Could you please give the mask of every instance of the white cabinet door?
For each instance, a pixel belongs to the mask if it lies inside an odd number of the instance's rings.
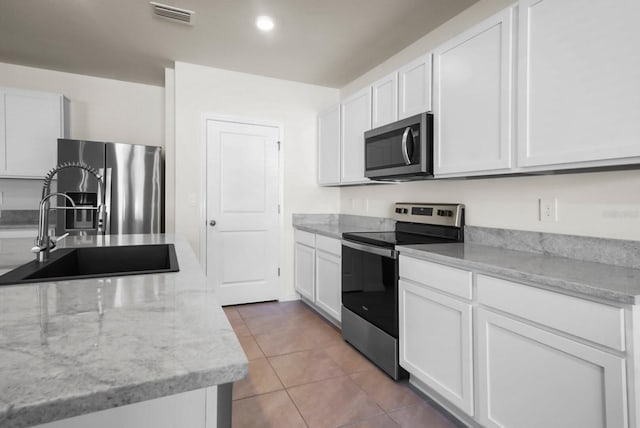
[[[401,68],[398,73],[399,87],[399,119],[401,119],[431,110],[432,64],[432,55],[428,54],[415,60]]]
[[[316,305],[338,321],[341,321],[341,259],[339,256],[317,249],[315,261],[316,265],[316,297],[315,301]]]
[[[621,428],[627,426],[627,414],[625,368],[625,360],[619,357],[480,308],[477,312],[478,340],[479,394],[479,419],[483,426],[507,428],[564,428],[569,427],[592,428]]]
[[[602,160],[640,156],[640,80],[638,76],[640,68],[640,28],[637,23],[640,12],[640,1],[634,0],[595,1],[572,0],[520,0],[519,80],[518,157],[519,166],[533,166]]]
[[[341,124],[342,148],[342,155],[341,184],[356,184],[370,182],[364,176],[364,132],[371,129],[371,87],[367,87],[348,98],[343,101],[342,106]]]
[[[449,174],[463,175],[474,172],[507,169],[511,167],[513,72],[513,33],[512,29],[513,9],[509,8],[440,46],[434,53],[434,171],[436,175]]]
[[[314,298],[315,261],[315,248],[296,242],[294,252],[294,285],[296,290],[303,296],[313,302]]]
[[[55,166],[57,161],[57,139],[67,137],[65,119],[66,101],[62,95],[39,92],[0,88],[0,176],[7,177],[36,178],[43,178],[47,172]]]
[[[397,72],[395,72],[376,82],[372,86],[372,128],[380,127],[398,120],[398,85]]]
[[[417,378],[442,395],[469,415],[474,415],[473,400],[472,305],[432,291],[423,286],[399,280],[399,319],[400,363],[412,376]]]
[[[320,113],[318,117],[318,184],[323,185],[335,185],[340,184],[340,160],[341,156],[340,151],[340,103]]]

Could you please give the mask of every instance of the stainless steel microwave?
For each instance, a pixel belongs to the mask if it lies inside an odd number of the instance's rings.
[[[429,112],[420,114],[374,129],[365,132],[365,176],[373,180],[386,181],[406,181],[433,178],[433,115]]]

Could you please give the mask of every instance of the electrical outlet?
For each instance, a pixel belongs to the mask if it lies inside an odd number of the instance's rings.
[[[557,222],[557,202],[556,198],[539,198],[539,220],[542,222]]]

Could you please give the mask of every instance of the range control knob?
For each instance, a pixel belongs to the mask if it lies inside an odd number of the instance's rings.
[[[407,208],[404,208],[403,210],[402,208],[402,212],[403,214],[407,214],[408,213],[408,209]]]
[[[400,208],[395,208],[395,213],[399,213],[398,214],[402,213],[402,209]]]
[[[453,211],[449,210],[437,210],[437,214],[438,216],[451,217],[453,216]]]

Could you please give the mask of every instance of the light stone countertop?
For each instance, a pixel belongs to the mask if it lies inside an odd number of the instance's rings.
[[[343,233],[350,232],[374,232],[391,230],[395,230],[395,221],[388,218],[339,214],[293,214],[292,223],[294,228],[308,232],[318,234],[337,239],[341,239]]]
[[[295,228],[301,230],[326,236],[331,238],[342,239],[342,234],[349,232],[372,232],[379,231],[379,228],[371,227],[359,227],[351,225],[337,224],[306,224],[302,225],[294,225]]]
[[[561,291],[565,291],[626,304],[640,304],[640,269],[630,268],[595,262],[577,260],[551,255],[546,255],[467,243],[458,243],[454,244],[438,244],[397,246],[401,254],[465,269],[476,271]]]
[[[207,288],[205,278],[191,248],[183,238],[170,235],[126,235],[98,238],[67,238],[61,247],[175,243],[180,272],[55,282],[0,287],[0,427],[24,427],[178,393],[236,381],[246,376],[248,369],[247,359],[213,291]],[[32,239],[0,240],[0,264],[20,264],[31,259]]]

